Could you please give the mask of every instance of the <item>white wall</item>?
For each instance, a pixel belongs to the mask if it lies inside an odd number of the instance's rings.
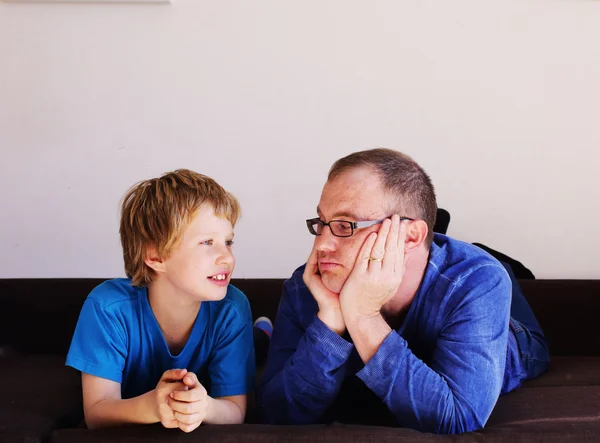
[[[0,277],[107,277],[123,275],[118,230],[118,201],[132,183],[183,166],[212,176],[240,198],[245,214],[236,231],[237,277],[286,277],[307,257],[312,241],[302,221],[313,215],[328,168],[336,158],[356,150],[383,146],[408,152],[431,173],[441,205],[452,212],[449,234],[463,240],[483,242],[524,262],[540,278],[600,278],[599,240],[596,227],[600,214],[600,1],[466,0],[441,1],[282,0],[174,0],[171,5],[0,4]]]

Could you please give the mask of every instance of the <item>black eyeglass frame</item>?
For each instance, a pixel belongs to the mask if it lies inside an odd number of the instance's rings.
[[[365,221],[354,221],[356,222],[345,220],[331,220],[327,223],[317,217],[306,220],[307,228],[312,235],[318,236],[323,235],[318,233],[314,228],[314,224],[320,223],[322,225],[321,232],[322,232],[325,226],[329,226],[330,232],[335,236],[341,238],[346,238],[351,237],[356,229],[360,229],[372,226],[383,223],[384,219]],[[347,223],[351,228],[351,233],[348,235],[339,235],[335,233],[330,224],[335,222],[342,223]],[[406,220],[413,221],[415,220],[412,218],[401,216],[400,221]]]

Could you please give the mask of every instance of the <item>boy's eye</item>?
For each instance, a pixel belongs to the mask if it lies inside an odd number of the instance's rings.
[[[234,241],[232,240],[228,240],[230,241],[226,241],[226,245],[228,246],[232,246],[234,243]]]
[[[206,241],[202,241],[201,244],[204,245],[212,246],[213,244],[213,240],[204,240]]]

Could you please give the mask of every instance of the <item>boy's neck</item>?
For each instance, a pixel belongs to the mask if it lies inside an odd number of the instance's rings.
[[[183,349],[190,335],[201,306],[200,301],[190,300],[188,295],[180,292],[170,284],[158,278],[148,286],[148,299],[152,310],[165,339],[172,353],[177,354]]]

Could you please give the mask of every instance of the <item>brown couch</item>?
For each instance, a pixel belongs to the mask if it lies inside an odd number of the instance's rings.
[[[458,436],[444,436],[420,433],[409,429],[341,424],[306,426],[274,426],[255,424],[256,412],[254,407],[249,407],[248,424],[229,426],[203,426],[190,434],[163,428],[159,425],[126,427],[91,431],[82,425],[81,389],[79,373],[63,365],[81,306],[89,291],[103,280],[97,279],[0,279],[0,442],[45,442],[62,443],[131,441],[136,442],[246,442],[260,441],[329,442],[448,441],[471,442],[566,442],[600,441],[600,319],[600,280],[522,280],[521,285],[548,338],[553,359],[550,371],[539,379],[526,383],[521,389],[500,398],[494,411],[484,430]],[[283,279],[245,279],[232,282],[248,295],[254,316],[265,315],[275,317]]]

